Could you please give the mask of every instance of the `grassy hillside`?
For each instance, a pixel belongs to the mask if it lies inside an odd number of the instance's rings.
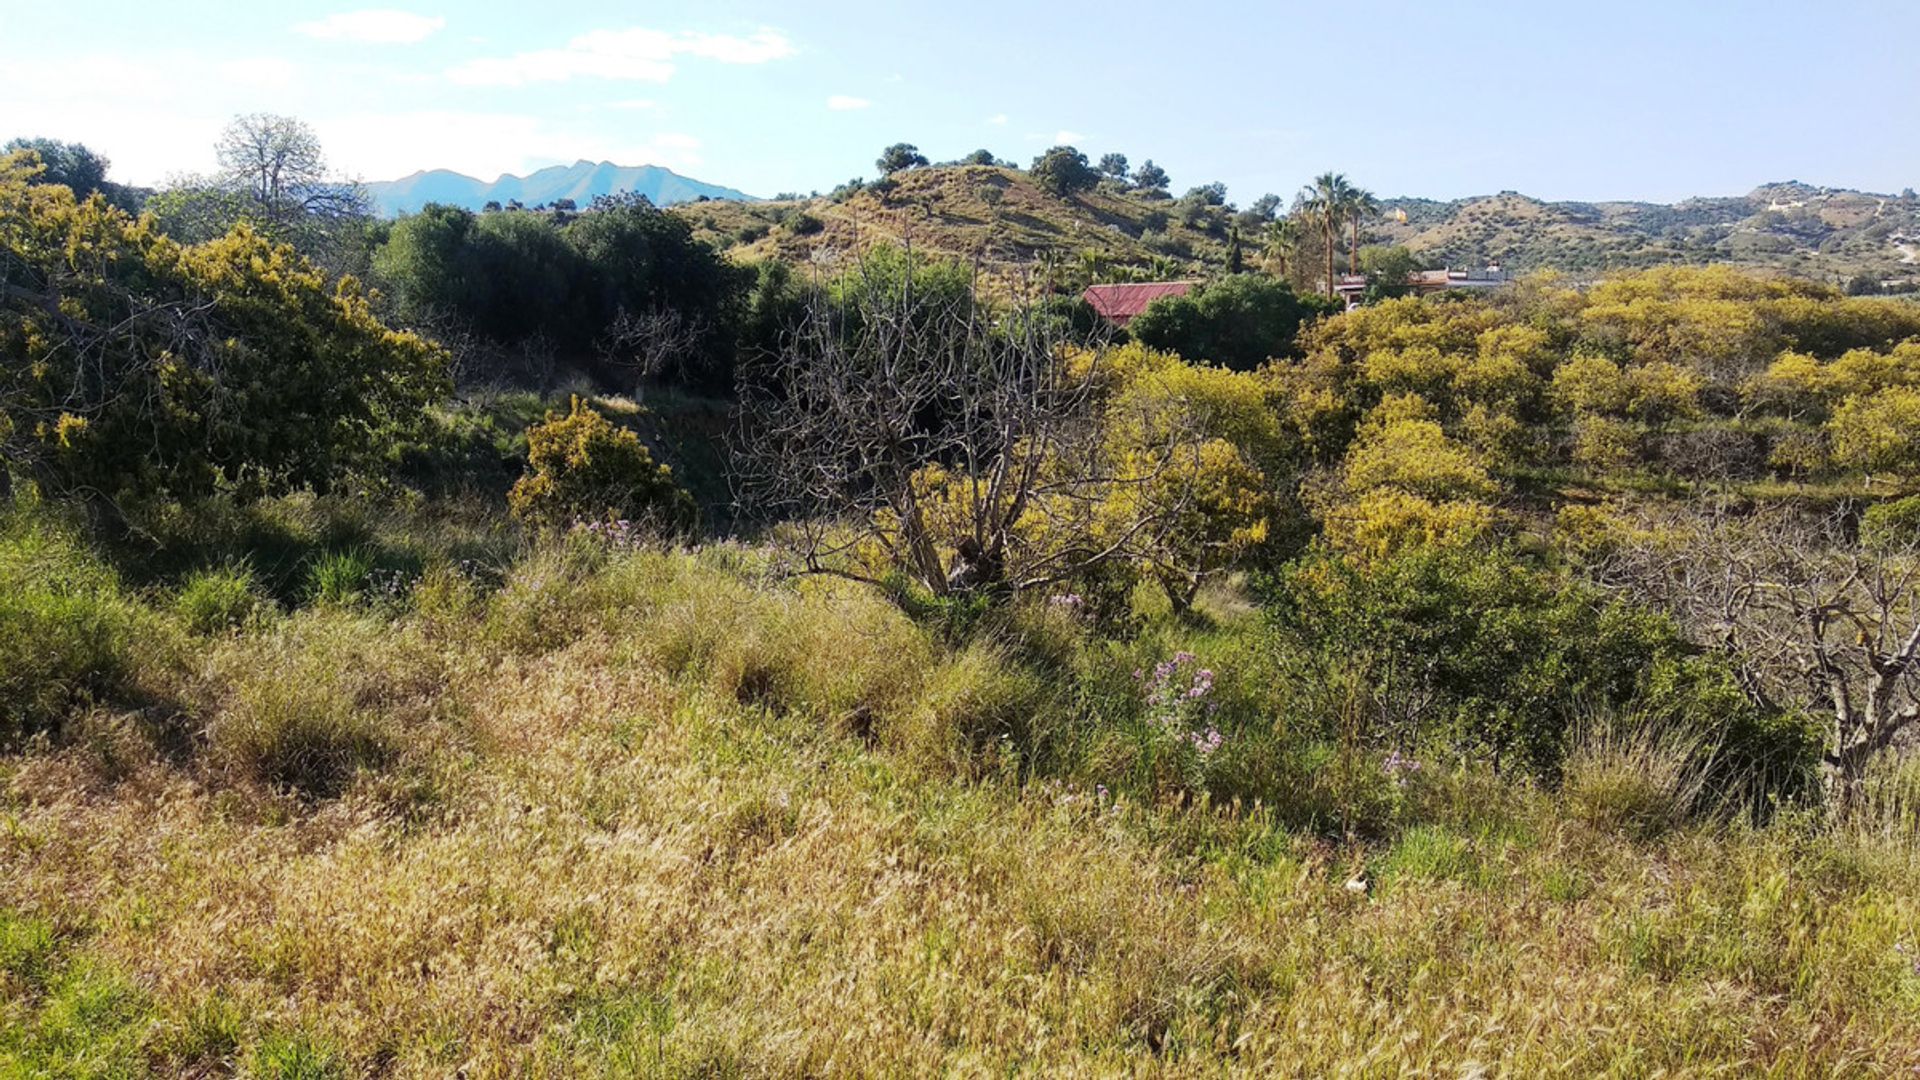
[[[724,545],[691,552],[496,548],[478,571],[432,574],[402,591],[251,611],[227,630],[193,623],[186,590],[128,594],[60,532],[11,520],[0,568],[90,576],[94,614],[116,629],[117,678],[148,706],[77,713],[61,742],[0,760],[0,1075],[724,1076],[994,1074],[1311,1075],[1339,1066],[1363,1075],[1897,1074],[1920,1063],[1920,869],[1910,842],[1783,819],[1762,830],[1705,821],[1672,829],[1622,826],[1645,758],[1587,756],[1558,794],[1473,771],[1416,771],[1385,791],[1406,823],[1364,844],[1294,823],[1325,791],[1304,771],[1293,807],[1153,802],[1032,770],[1038,745],[1070,757],[1113,753],[1073,726],[1071,682],[1043,682],[1039,644],[1114,669],[1181,646],[1227,665],[1252,623],[1222,596],[1210,632],[1161,623],[1121,653],[1038,615],[997,644],[947,645],[865,590],[770,577],[774,553]],[[439,533],[397,520],[373,525],[389,544],[432,547]],[[325,532],[326,506],[296,501],[268,513]]]
[[[794,202],[702,203],[675,209],[695,223],[698,235],[744,261],[776,256],[798,264],[841,257],[877,243],[911,243],[922,250],[971,261],[976,256],[1001,273],[1016,274],[1042,260],[1053,259],[1060,270],[1091,269],[1100,272],[1127,265],[1167,276],[1182,276],[1225,264],[1225,232],[1209,232],[1182,225],[1170,201],[1092,192],[1061,198],[1042,190],[1023,171],[985,166],[951,166],[903,172],[888,191],[861,190],[843,198],[825,197]]]
[[[1433,264],[1466,267],[1498,262],[1517,270],[1555,269],[1583,273],[1671,264],[1721,263],[1783,271],[1840,284],[1859,276],[1901,283],[1920,280],[1920,199],[1778,183],[1739,197],[1691,199],[1677,204],[1545,202],[1512,192],[1444,202],[1414,198],[1386,199],[1364,242],[1404,245]],[[1188,227],[1173,200],[1097,192],[1062,199],[1039,189],[1023,171],[979,166],[948,166],[903,172],[890,191],[792,202],[704,203],[681,207],[703,238],[744,261],[775,256],[801,265],[878,243],[911,241],[922,249],[967,259],[977,255],[1008,275],[1046,259],[1085,278],[1170,277],[1219,272],[1227,260],[1227,227]],[[1261,255],[1261,239],[1250,231],[1242,237],[1250,264]]]

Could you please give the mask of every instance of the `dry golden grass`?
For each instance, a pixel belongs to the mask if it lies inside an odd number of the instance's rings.
[[[729,257],[746,263],[776,257],[800,267],[825,256],[843,260],[874,246],[912,245],[916,250],[968,262],[978,257],[996,286],[1027,295],[1033,291],[1034,258],[1044,256],[1069,262],[1088,254],[1115,265],[1149,266],[1158,257],[1170,257],[1183,273],[1200,268],[1222,268],[1226,262],[1226,238],[1183,225],[1171,201],[1087,191],[1064,200],[1043,190],[1023,171],[984,166],[964,166],[913,170],[895,175],[895,187],[885,198],[866,190],[839,202],[824,198],[781,204],[708,202],[673,208],[694,225],[696,237],[727,250]],[[780,214],[803,212],[819,222],[819,231],[802,233],[776,222]],[[738,243],[740,230],[765,231],[759,239]]]
[[[1920,1063],[1920,879],[1910,839],[1847,839],[1786,821],[1762,831],[1691,825],[1644,843],[1578,823],[1545,794],[1515,790],[1506,809],[1422,826],[1371,848],[1288,834],[1255,811],[1121,805],[1057,782],[1025,783],[954,746],[1017,720],[1026,693],[990,649],[949,655],[880,601],[838,584],[778,585],[760,578],[751,552],[601,558],[547,554],[528,562],[485,608],[453,603],[394,619],[315,609],[219,643],[202,674],[210,740],[267,705],[352,709],[392,748],[326,798],[277,793],[239,768],[205,769],[158,751],[106,773],[96,737],[0,760],[0,1075],[536,1076],[735,1075],[1907,1075]],[[141,729],[100,716],[124,747]]]

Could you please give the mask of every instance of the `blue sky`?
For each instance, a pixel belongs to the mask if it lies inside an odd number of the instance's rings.
[[[1450,197],[1512,189],[1549,198],[1671,198],[1739,192],[1783,178],[1884,191],[1920,185],[1920,3],[1915,0],[1529,2],[1303,3],[1290,0],[1166,3],[897,2],[463,3],[189,3],[0,1],[0,137],[38,134],[83,141],[113,159],[117,178],[145,184],[212,166],[211,143],[225,120],[242,111],[289,112],[313,123],[338,171],[372,181],[439,166],[488,177],[583,158],[657,164],[759,194],[824,188],[871,171],[880,147],[904,139],[939,160],[984,147],[1023,164],[1056,140],[1159,162],[1180,188],[1220,179],[1243,204],[1267,190],[1289,195],[1313,173],[1336,168],[1380,194]]]

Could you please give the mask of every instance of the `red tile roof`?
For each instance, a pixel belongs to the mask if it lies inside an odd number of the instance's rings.
[[[1162,282],[1093,285],[1084,290],[1083,297],[1098,314],[1120,326],[1124,326],[1133,318],[1142,313],[1153,300],[1170,296],[1184,296],[1198,283],[1193,281]]]

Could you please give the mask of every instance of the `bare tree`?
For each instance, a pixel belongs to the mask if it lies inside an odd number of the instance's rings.
[[[732,448],[736,500],[746,514],[794,521],[806,570],[872,581],[879,573],[856,551],[883,551],[886,565],[938,594],[969,591],[1015,592],[1060,581],[1106,561],[1148,549],[1184,507],[1167,498],[1122,500],[1132,511],[1114,521],[1109,501],[1117,486],[1151,484],[1196,450],[1199,440],[1177,430],[1120,466],[1106,453],[1099,402],[1104,378],[1095,352],[1069,363],[1059,327],[1032,304],[997,312],[978,296],[978,278],[960,291],[921,288],[913,273],[888,273],[863,259],[830,290],[816,282],[805,316],[776,355],[751,360],[742,367],[740,421]]]
[[[710,327],[705,319],[668,306],[658,305],[638,312],[622,308],[595,342],[595,349],[604,365],[629,373],[637,391],[648,380],[670,371],[683,371],[688,357],[695,354],[709,335]]]
[[[347,242],[371,211],[370,197],[358,182],[329,176],[321,145],[309,126],[295,118],[262,113],[235,117],[214,145],[219,169],[213,176],[177,175],[147,205],[172,237],[190,244],[223,236],[242,222],[278,241],[289,242],[334,273],[353,269]]]
[[[304,217],[330,218],[365,214],[366,197],[357,184],[330,179],[320,142],[308,124],[296,118],[256,112],[234,118],[214,146],[225,186],[246,195],[267,220],[281,224]]]
[[[1664,521],[1652,534],[1677,539],[1639,544],[1611,559],[1603,575],[1651,596],[1682,619],[1698,637],[1722,650],[1736,665],[1746,696],[1765,709],[1787,708],[1827,717],[1822,772],[1831,810],[1842,819],[1854,810],[1867,769],[1920,717],[1920,545],[1864,546],[1849,535],[1847,511],[1812,518],[1776,507],[1739,517],[1719,510],[1697,519]]]

